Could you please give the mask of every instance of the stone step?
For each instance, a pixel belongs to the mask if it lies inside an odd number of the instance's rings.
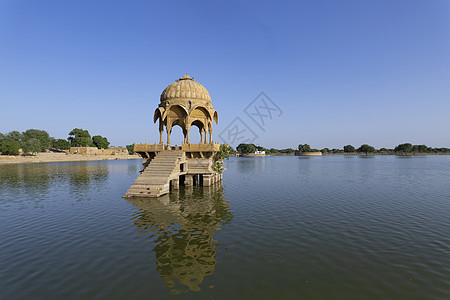
[[[177,165],[174,163],[157,163],[155,164],[150,164],[151,167],[155,168],[155,167],[157,168],[160,167],[158,168],[163,167],[169,167],[173,168]]]
[[[174,161],[155,161],[153,162],[152,162],[148,165],[174,165],[177,163]]]
[[[165,178],[171,175],[173,173],[171,172],[167,172],[161,173],[163,172],[160,172],[156,173],[151,173],[143,174],[139,177],[146,178]]]
[[[155,184],[151,185],[147,184],[134,184],[130,189],[149,189],[151,190],[156,189],[160,189],[165,185],[163,184]]]
[[[168,180],[149,180],[141,179],[143,180],[138,180],[134,182],[132,186],[137,185],[147,185],[151,186],[167,184],[168,182]]]
[[[174,168],[166,169],[168,168],[162,168],[160,169],[156,169],[150,170],[146,172],[143,172],[142,175],[154,174],[158,174],[171,173],[174,171]]]
[[[131,188],[127,191],[127,195],[140,194],[158,194],[165,191],[169,192],[169,187],[167,186],[160,186],[162,187],[148,189],[144,188]]]
[[[172,177],[180,173],[178,165],[181,158],[183,158],[183,151],[176,150],[160,151],[127,191],[126,196],[149,197],[156,197],[169,192],[170,180]]]
[[[170,171],[168,170],[173,171],[175,169],[175,165],[171,166],[154,166],[146,168],[142,174],[153,171],[163,171],[165,170]]]
[[[153,179],[151,178],[158,179],[163,179],[165,180],[173,173],[169,172],[171,173],[159,174],[154,173],[152,174],[143,174],[136,179],[136,180],[140,178],[145,179]]]
[[[146,171],[148,172],[143,172],[142,175],[155,174],[161,174],[168,173],[172,173],[174,169],[173,168],[169,169],[164,169],[160,168],[162,169],[157,169]]]
[[[155,176],[157,175],[151,176],[143,176],[145,177],[140,176],[135,182],[139,182],[143,181],[150,182],[164,182],[168,180],[168,178],[173,174],[168,174],[165,176]]]
[[[159,175],[144,176],[140,176],[135,182],[138,180],[143,180],[148,182],[152,181],[156,181],[158,182],[163,181],[167,181],[168,179],[172,174],[167,174],[164,176]]]
[[[151,194],[160,193],[162,189],[154,189],[150,190],[144,189],[129,189],[127,192],[127,194],[141,194],[139,193]]]

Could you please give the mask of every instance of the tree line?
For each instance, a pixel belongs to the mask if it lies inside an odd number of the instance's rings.
[[[278,149],[272,148],[268,149],[264,147],[255,145],[256,144],[248,144],[242,143],[236,147],[236,152],[237,152],[241,154],[253,153],[256,151],[265,151],[266,154],[275,154],[279,153],[286,154],[294,153],[296,149],[288,148],[282,149]],[[233,150],[230,150],[232,154],[235,150],[230,147]]]
[[[283,149],[267,148],[253,144],[247,144],[243,143],[237,146],[236,151],[241,154],[253,153],[256,151],[265,151],[267,155],[281,153],[290,154],[295,152],[296,150],[300,152],[321,152],[325,154],[354,154],[363,153],[367,155],[370,154],[392,154],[401,155],[424,154],[450,154],[450,148],[434,148],[423,145],[414,145],[410,143],[405,143],[397,145],[394,149],[383,148],[377,149],[371,145],[365,144],[362,145],[357,148],[352,145],[345,145],[342,149],[334,148],[328,148],[316,149],[307,144],[301,144],[295,149],[289,148]]]
[[[110,143],[108,142],[107,138],[99,135],[91,136],[87,130],[76,128],[69,132],[69,137],[66,139],[56,139],[50,136],[45,130],[29,129],[24,132],[12,131],[6,134],[0,133],[0,151],[2,154],[13,155],[18,155],[21,148],[24,153],[30,153],[34,154],[48,150],[67,150],[73,147],[81,146],[79,147],[87,146],[107,149]]]

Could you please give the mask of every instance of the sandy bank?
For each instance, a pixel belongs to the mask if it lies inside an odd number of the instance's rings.
[[[0,155],[0,164],[6,164],[29,163],[57,162],[74,161],[89,161],[112,160],[135,159],[139,159],[140,157],[136,155],[79,155],[75,154],[55,153],[40,153],[35,156],[8,156]]]

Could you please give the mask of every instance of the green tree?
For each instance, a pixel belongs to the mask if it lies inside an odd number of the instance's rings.
[[[37,153],[42,151],[42,144],[40,140],[36,138],[27,138],[22,144],[22,148],[23,152],[28,153]]]
[[[269,151],[269,153],[274,154],[275,153],[279,153],[279,150],[274,148],[270,148]]]
[[[52,142],[52,147],[58,150],[69,150],[70,148],[70,144],[67,140],[61,139],[57,139]]]
[[[10,138],[3,139],[0,146],[0,151],[2,154],[13,155],[17,155],[19,154],[20,144],[19,142],[15,140]]]
[[[75,128],[69,133],[69,137],[68,140],[70,143],[72,147],[82,147],[91,146],[92,142],[91,137],[88,131],[86,130]]]
[[[281,148],[280,153],[291,153],[295,152],[295,150],[291,148],[284,148],[286,149],[282,149]]]
[[[45,150],[45,149],[49,149],[51,144],[51,139],[49,135],[46,131],[42,130],[32,129],[28,129],[30,130],[25,131],[22,136],[22,145],[27,144],[26,148],[27,147],[30,147],[32,144],[33,150],[36,150],[36,145],[40,144],[40,149],[37,151],[31,151],[32,152],[41,152]],[[36,141],[30,142],[32,143],[27,143],[28,141],[34,139],[35,139],[39,141],[39,143],[36,143]],[[26,152],[30,152],[30,151],[26,151]]]
[[[101,148],[106,149],[107,149],[110,143],[108,141],[106,137],[103,137],[99,135],[95,135],[97,136],[93,136],[92,139],[93,144],[99,149]]]
[[[126,148],[131,156],[132,155],[134,154],[134,144],[130,144],[132,145],[127,145]]]
[[[265,151],[267,154],[269,150],[261,146],[256,146],[257,150],[260,151]]]
[[[257,149],[257,147],[253,144],[247,144],[241,143],[241,144],[237,146],[236,150],[240,153],[254,153]]]
[[[322,154],[323,153],[326,153],[330,152],[330,149],[328,148],[325,148],[321,149]]]
[[[375,148],[374,147],[367,144],[364,144],[360,146],[357,150],[358,152],[365,153],[367,156],[370,152],[371,153],[375,152]]]
[[[236,152],[236,150],[227,144],[223,144],[228,147],[228,150],[229,154],[235,154]]]
[[[306,144],[301,144],[298,146],[298,150],[301,152],[311,152],[311,148],[310,145]]]
[[[393,150],[389,149],[382,147],[384,148],[380,148],[380,149],[376,151],[379,153],[385,153],[383,154],[389,153]]]
[[[413,148],[412,144],[408,143],[403,143],[405,144],[399,144],[399,145],[395,147],[394,151],[397,152],[405,154],[411,153]]]
[[[355,152],[355,148],[351,145],[347,145],[343,147],[344,152],[346,153],[350,153]]]
[[[21,143],[23,136],[23,134],[18,131],[12,131],[8,133],[6,137],[9,139],[11,139],[17,142]]]
[[[428,147],[425,145],[413,145],[412,147],[412,151],[416,153],[427,153],[428,151]]]
[[[220,146],[220,150],[214,160],[213,169],[217,172],[221,174],[225,170],[223,167],[223,159],[229,159],[230,149],[233,149],[226,144],[221,144]]]

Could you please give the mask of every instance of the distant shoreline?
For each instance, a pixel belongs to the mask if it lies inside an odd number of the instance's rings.
[[[19,156],[0,155],[0,165],[12,164],[33,163],[63,162],[86,161],[118,160],[139,159],[141,158],[137,155],[82,155],[76,154],[54,153],[40,153],[35,156],[25,156],[17,155]]]
[[[416,153],[412,154],[412,153],[408,154],[392,153],[370,153],[367,155],[364,153],[321,153],[323,154],[318,156],[333,156],[337,155],[337,156],[341,155],[356,156],[416,156],[435,155],[450,155],[450,153]],[[239,156],[235,155],[231,155],[229,156],[238,157],[244,157],[242,158],[250,157],[255,157],[276,156],[303,156],[301,155],[296,155],[293,153],[273,153],[275,154],[270,154],[255,156],[241,155]],[[307,157],[306,154],[305,157]]]

